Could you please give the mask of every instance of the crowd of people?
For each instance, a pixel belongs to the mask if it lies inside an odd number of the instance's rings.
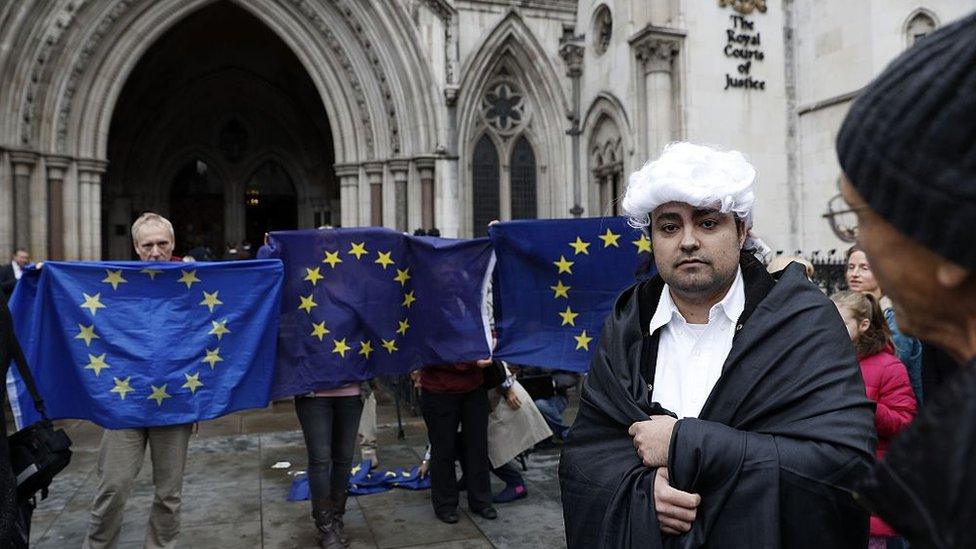
[[[839,239],[859,241],[846,252],[846,290],[827,296],[813,283],[813,264],[795,257],[764,264],[763,246],[752,230],[757,172],[742,153],[677,142],[630,177],[622,205],[632,222],[650,236],[657,276],[642,278],[617,298],[586,376],[522,367],[486,357],[476,362],[427,366],[413,373],[430,444],[420,470],[431,478],[431,503],[438,520],[456,524],[462,490],[471,511],[491,521],[499,515],[495,507],[530,495],[514,459],[541,443],[563,447],[558,471],[569,547],[907,547],[976,547],[970,520],[976,518],[972,460],[976,423],[976,246],[971,233],[976,209],[976,21],[976,14],[932,34],[893,63],[854,103],[838,138],[843,208],[827,215]],[[307,450],[312,518],[324,548],[338,549],[351,543],[344,524],[349,478],[358,438],[362,456],[377,465],[375,385],[359,382],[294,398]],[[98,480],[85,547],[116,547],[124,505],[149,446],[155,490],[145,541],[147,547],[175,547],[178,541],[182,485],[191,425],[104,431],[99,455]],[[141,261],[178,261],[172,224],[158,214],[146,213],[131,226],[134,249]],[[0,272],[3,293],[7,296],[30,259],[27,250],[18,249]],[[936,351],[938,345],[959,365],[933,385],[926,371]],[[0,459],[0,505],[8,506],[12,480],[9,466]],[[577,386],[582,391],[573,425],[567,424],[566,410]],[[492,495],[490,473],[504,481],[505,489]],[[240,260],[249,250],[235,246],[224,255]],[[843,214],[855,214],[857,226],[842,226]],[[12,338],[7,322],[0,342]],[[203,249],[190,258],[208,259]],[[0,357],[9,362],[6,344]]]

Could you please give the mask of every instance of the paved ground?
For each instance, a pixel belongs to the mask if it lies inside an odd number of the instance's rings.
[[[305,469],[305,449],[291,403],[282,402],[260,411],[244,412],[202,424],[191,442],[184,487],[183,520],[181,547],[283,548],[316,547],[316,537],[309,514],[308,502],[290,503],[286,498],[294,473]],[[497,506],[500,518],[490,522],[468,512],[462,496],[461,522],[450,526],[435,519],[429,500],[429,492],[394,491],[350,499],[346,520],[354,548],[394,548],[407,547],[462,548],[497,547],[501,548],[564,547],[565,542],[556,475],[558,451],[552,450],[533,454],[524,473],[530,497],[511,504]],[[85,421],[62,422],[75,444],[72,463],[51,485],[51,496],[40,504],[33,518],[32,548],[80,547],[86,531],[89,507],[97,481],[94,472],[101,429]],[[380,466],[405,466],[418,464],[426,443],[423,421],[410,417],[405,424],[406,439],[397,441],[393,407],[379,406]],[[121,548],[141,547],[152,497],[151,469],[147,458],[125,511]],[[272,469],[273,464],[286,461],[292,464],[288,469]],[[502,484],[493,477],[493,490],[501,490]]]

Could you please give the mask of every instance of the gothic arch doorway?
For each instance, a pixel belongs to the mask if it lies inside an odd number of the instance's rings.
[[[101,192],[109,230],[103,232],[103,247],[109,258],[131,258],[132,251],[126,226],[143,211],[158,211],[174,222],[178,255],[204,244],[219,258],[228,244],[260,246],[264,231],[313,227],[313,219],[339,219],[339,186],[334,173],[335,156],[329,118],[315,84],[296,55],[280,37],[253,14],[226,0],[196,10],[167,31],[146,51],[128,77],[113,112],[108,141],[109,166]]]

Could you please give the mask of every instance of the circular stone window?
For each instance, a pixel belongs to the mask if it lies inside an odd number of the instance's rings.
[[[597,54],[602,54],[608,49],[612,34],[612,16],[610,10],[606,4],[602,4],[597,9],[594,15],[593,33],[594,39],[594,47]]]

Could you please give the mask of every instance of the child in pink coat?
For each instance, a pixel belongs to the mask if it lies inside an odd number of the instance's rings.
[[[876,403],[875,421],[878,438],[875,457],[880,461],[884,456],[890,441],[896,434],[909,425],[916,413],[916,400],[904,364],[891,352],[894,348],[890,332],[880,306],[872,294],[844,291],[831,296],[845,323],[857,354],[868,397]],[[901,544],[898,534],[877,516],[871,516],[869,549],[897,546]]]

